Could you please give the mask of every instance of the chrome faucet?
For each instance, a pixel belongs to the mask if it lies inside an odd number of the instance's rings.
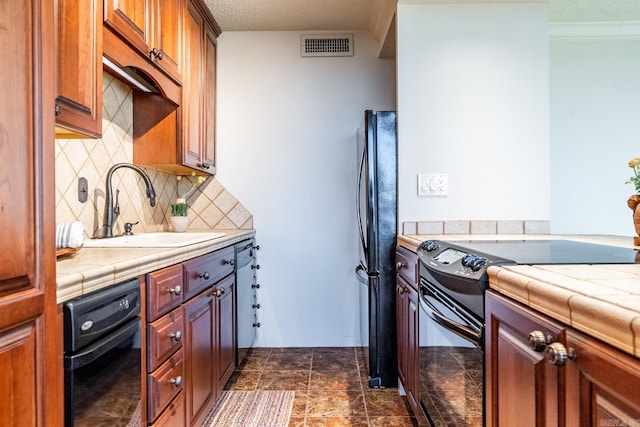
[[[122,168],[128,168],[137,172],[144,179],[146,186],[146,190],[147,196],[150,200],[150,206],[155,206],[155,192],[150,177],[138,166],[128,163],[119,163],[112,166],[109,170],[106,177],[106,184],[105,205],[103,231],[101,236],[98,237],[106,238],[113,237],[113,226],[120,212],[119,199],[119,190],[116,190],[115,205],[114,204],[112,190],[112,176],[115,170]]]

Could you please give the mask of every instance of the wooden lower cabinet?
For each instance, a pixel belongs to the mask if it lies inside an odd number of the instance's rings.
[[[200,426],[206,415],[235,369],[236,358],[235,317],[235,277],[232,263],[234,251],[231,246],[152,273],[147,275],[147,293],[146,362],[148,376],[147,387],[147,421],[150,426]]]
[[[397,344],[398,352],[398,374],[412,410],[418,419],[422,422],[422,411],[419,405],[419,296],[418,291],[419,287],[418,260],[416,254],[401,247],[396,247],[396,268],[397,272],[396,285]]]
[[[203,412],[210,400],[214,398],[216,391],[216,386],[214,380],[214,338],[213,331],[215,319],[215,301],[210,289],[204,291],[184,305],[186,329],[186,341],[185,346],[187,358],[186,374],[187,388],[186,406],[188,423],[193,423]]]
[[[182,390],[169,405],[159,418],[151,425],[154,427],[181,427],[185,426],[184,403],[184,393]]]
[[[640,426],[640,360],[558,322],[508,298],[489,291],[486,298],[486,426],[525,426],[539,427],[548,426],[575,427]],[[549,353],[558,349],[565,351],[568,357],[562,362],[551,363]]]
[[[555,342],[564,338],[564,326],[548,319],[528,308],[489,291],[486,295],[486,306],[485,310],[486,332],[485,366],[486,372],[486,425],[498,427],[546,427],[558,426],[558,408],[559,368],[546,361],[545,345],[541,345],[540,351],[533,350],[529,343],[529,335],[537,330]]]
[[[640,426],[640,360],[625,354],[583,334],[570,330],[566,334],[566,348],[574,351],[576,355],[575,361],[568,360],[563,368],[566,376],[566,391],[564,395],[564,405],[566,409],[566,427],[588,427]]]
[[[236,318],[235,311],[236,288],[235,281],[235,275],[230,275],[216,286],[215,291],[217,296],[215,302],[216,306],[215,337],[216,358],[217,363],[216,370],[217,392],[216,397],[222,391],[235,369],[236,359],[236,323],[228,320]]]

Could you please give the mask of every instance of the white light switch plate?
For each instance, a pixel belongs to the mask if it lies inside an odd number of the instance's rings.
[[[418,196],[444,196],[448,195],[448,174],[418,174]]]

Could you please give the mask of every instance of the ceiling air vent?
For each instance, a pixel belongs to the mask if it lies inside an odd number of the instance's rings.
[[[353,56],[353,34],[306,34],[301,36],[301,56],[305,57],[316,56]]]

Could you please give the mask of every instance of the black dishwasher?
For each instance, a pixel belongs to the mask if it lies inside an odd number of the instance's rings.
[[[237,366],[239,366],[246,356],[249,349],[253,347],[257,338],[257,328],[261,326],[258,320],[258,309],[261,307],[257,301],[257,290],[260,286],[257,282],[257,278],[256,274],[259,266],[256,262],[256,252],[259,248],[256,244],[255,239],[249,239],[235,244],[236,304],[236,322],[237,344],[238,348],[237,355]]]
[[[140,284],[138,279],[133,279],[96,292],[81,296],[63,303],[64,333],[65,422],[65,426],[125,425],[129,426],[140,425],[141,369],[140,336]]]

